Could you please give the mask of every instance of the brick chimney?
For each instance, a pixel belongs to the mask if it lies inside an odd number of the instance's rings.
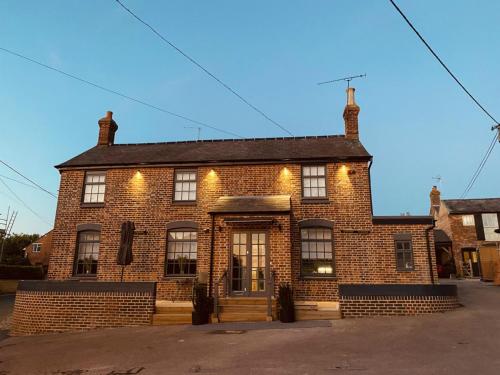
[[[360,107],[355,103],[355,99],[354,95],[355,89],[350,87],[346,90],[347,94],[347,102],[346,106],[344,110],[343,116],[345,123],[345,139],[359,140],[358,123],[358,115],[360,111]]]
[[[112,117],[114,112],[108,111],[105,117],[101,118],[98,122],[99,126],[99,130],[98,145],[103,146],[110,146],[114,144],[114,140],[115,134],[118,128],[118,126]]]
[[[437,214],[439,211],[441,201],[440,196],[440,192],[437,188],[437,186],[433,186],[429,196],[430,196],[430,201],[431,205],[430,212],[431,215]]]

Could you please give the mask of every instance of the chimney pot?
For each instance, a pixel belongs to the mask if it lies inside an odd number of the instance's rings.
[[[111,119],[112,119],[113,113],[112,111],[107,111],[106,114],[106,118]]]

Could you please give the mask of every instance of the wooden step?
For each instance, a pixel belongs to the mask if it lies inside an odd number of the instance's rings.
[[[222,312],[252,312],[267,313],[267,305],[219,305],[219,311]],[[272,310],[274,311],[276,310],[276,306],[274,303],[272,306]]]
[[[296,320],[332,320],[341,319],[341,314],[339,310],[335,311],[323,311],[307,310],[295,309],[295,316]]]
[[[219,314],[219,322],[248,322],[267,321],[267,313],[242,312],[224,312]]]
[[[153,314],[153,325],[166,325],[187,324],[191,324],[192,320],[191,311],[189,314],[183,313]]]
[[[296,320],[328,320],[341,319],[341,313],[339,307],[339,303],[334,301],[297,301],[295,304],[295,314]]]
[[[155,310],[157,314],[168,314],[172,313],[177,314],[183,314],[181,313],[190,314],[193,310],[192,306],[174,306],[166,307],[156,306]]]
[[[267,305],[267,298],[263,297],[229,297],[227,298],[223,298],[219,299],[219,305]],[[274,302],[274,299],[271,300]]]

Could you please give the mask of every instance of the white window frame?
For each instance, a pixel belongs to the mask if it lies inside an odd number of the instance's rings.
[[[483,225],[485,238],[486,241],[500,241],[500,234],[495,232],[495,230],[499,228],[498,217],[497,213],[483,213],[482,216]]]
[[[174,181],[173,202],[196,202],[197,196],[197,182],[198,178],[196,169],[182,170],[179,169],[174,171]]]
[[[105,199],[106,181],[106,171],[90,171],[85,173],[82,201],[85,204],[103,204]]]
[[[41,251],[42,245],[41,243],[33,243],[32,246],[32,252],[35,253],[39,253]]]
[[[475,224],[474,215],[462,215],[462,222],[463,226],[475,226]]]
[[[302,165],[302,198],[307,199],[327,199],[327,168],[325,164],[318,164],[316,165]]]

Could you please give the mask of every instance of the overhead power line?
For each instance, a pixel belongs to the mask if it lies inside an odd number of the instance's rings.
[[[46,224],[50,226],[51,225],[46,218],[43,217],[34,210],[22,199],[16,194],[4,180],[4,179],[0,177],[0,183],[2,183],[13,196],[27,209],[42,221]]]
[[[224,130],[206,123],[184,116],[154,105],[144,101],[105,87],[99,84],[92,82],[49,65],[8,49],[0,47],[0,50],[12,55],[56,72],[65,76],[94,87],[106,92],[116,95],[131,101],[135,102],[164,113],[184,120],[228,135],[239,138],[246,138],[233,132]]]
[[[16,169],[8,164],[2,160],[0,160],[0,164],[1,163],[14,172],[28,181],[36,187],[41,190],[45,192],[54,198],[58,199],[57,198],[57,196],[53,193],[44,188],[31,179],[27,177]]]
[[[282,125],[270,117],[264,112],[246,99],[234,89],[211,72],[200,63],[190,56],[179,47],[164,36],[152,26],[141,18],[119,0],[115,0],[121,7],[141,23],[153,32],[157,36],[171,47],[196,66],[244,103],[267,120],[291,136],[293,136],[292,132]]]
[[[497,135],[495,134],[484,156],[475,172],[472,176],[469,182],[469,183],[462,194],[460,198],[465,198],[473,186],[478,177],[485,165],[494,148],[497,143]]]
[[[31,184],[26,183],[21,181],[7,176],[2,174],[0,174],[0,178],[1,177],[10,181],[15,182],[22,185],[38,190],[39,189],[35,186]]]
[[[492,114],[488,111],[485,108],[470,92],[461,82],[457,77],[448,67],[437,54],[414,26],[411,22],[393,0],[389,0],[394,7],[430,52],[440,64],[459,86],[481,110],[484,113],[493,121],[495,125],[491,130],[495,129],[500,132],[498,128],[500,124]],[[472,176],[461,197],[464,198],[472,188],[477,179],[489,158],[496,144],[497,135],[495,135],[478,167]]]
[[[447,72],[456,82],[461,88],[474,102],[496,125],[500,123],[479,103],[479,102],[465,87],[452,71],[446,65],[437,54],[426,41],[406,16],[396,4],[393,0],[389,0],[398,12],[427,48],[430,52],[437,60],[440,64]]]

